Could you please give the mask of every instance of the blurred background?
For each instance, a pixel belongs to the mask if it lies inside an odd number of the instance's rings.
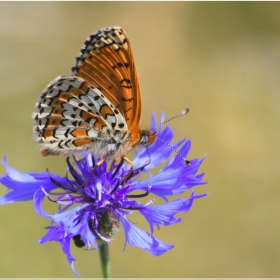
[[[60,74],[69,73],[74,60],[87,36],[102,27],[119,25],[125,29],[130,38],[138,69],[142,91],[143,105],[142,128],[149,127],[152,111],[159,117],[163,110],[168,118],[176,115],[186,107],[190,108],[190,114],[169,123],[175,132],[175,141],[185,137],[192,139],[192,147],[189,159],[207,156],[200,170],[209,184],[195,188],[197,193],[210,192],[209,196],[195,202],[190,212],[182,216],[182,223],[155,231],[155,236],[167,243],[176,244],[174,249],[159,257],[154,257],[145,251],[129,246],[122,252],[124,238],[122,230],[110,247],[113,277],[280,277],[280,177],[279,173],[280,159],[280,3],[276,2],[72,2],[5,2],[0,2],[0,159],[8,155],[8,163],[17,170],[28,172],[40,172],[46,169],[61,175],[65,175],[65,159],[57,157],[44,158],[40,155],[38,145],[33,141],[31,116],[35,102],[46,85]],[[37,240],[44,235],[48,221],[35,213],[32,202],[5,205],[0,207],[0,255],[0,277],[75,277],[58,243],[37,244]],[[98,252],[78,249],[73,246],[72,251],[76,259],[76,267],[81,277],[102,277]],[[1,185],[0,195],[6,194],[6,189]],[[5,168],[0,165],[0,174],[5,174]]]

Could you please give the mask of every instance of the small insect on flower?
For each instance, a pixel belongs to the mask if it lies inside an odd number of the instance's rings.
[[[89,152],[102,158],[97,166],[108,157],[112,159],[123,157],[131,166],[131,172],[134,164],[124,155],[139,145],[148,146],[154,142],[157,136],[155,130],[140,130],[142,107],[140,88],[137,71],[130,43],[127,35],[121,27],[107,27],[99,30],[88,37],[74,63],[71,74],[60,76],[50,83],[42,93],[36,105],[36,110],[33,116],[34,122],[34,134],[36,141],[41,144],[41,151],[43,155],[74,155],[81,152]]]
[[[81,235],[75,235],[77,236],[73,236],[73,238],[72,238],[74,242],[75,245],[79,248],[85,247],[86,246],[82,239]]]

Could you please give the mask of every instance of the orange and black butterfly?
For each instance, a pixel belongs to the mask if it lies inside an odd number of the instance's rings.
[[[42,93],[36,105],[36,110],[34,114],[34,136],[41,145],[42,155],[72,155],[86,151],[103,157],[104,159],[108,157],[114,159],[121,157],[140,144],[148,146],[155,141],[156,134],[149,130],[140,130],[140,124],[142,108],[141,95],[137,71],[129,40],[123,29],[119,27],[112,27],[99,30],[88,37],[74,63],[71,74],[60,76],[50,83]]]

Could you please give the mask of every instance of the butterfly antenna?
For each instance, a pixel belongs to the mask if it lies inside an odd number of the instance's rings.
[[[150,130],[157,130],[155,129],[170,121],[174,119],[184,115],[188,113],[189,111],[188,107],[187,109],[186,109],[179,114],[170,118],[159,124]]]
[[[148,166],[150,164],[151,160],[150,153],[148,148],[146,145],[146,149],[149,159],[149,161],[145,163],[144,167],[145,166]]]
[[[191,162],[182,156],[183,155],[172,146],[171,145],[171,144],[166,141],[158,136],[159,135],[156,135],[157,139],[158,139],[164,143],[174,151],[177,155],[181,157],[188,166],[191,166]]]
[[[182,156],[182,154],[178,151],[168,142],[161,138],[157,135],[155,135],[157,139],[158,139],[169,147],[180,157],[181,157],[188,166],[191,166],[191,162]],[[189,111],[188,107],[187,109],[184,110],[179,114],[168,119],[151,129],[152,130],[157,130],[155,129],[170,121],[181,116],[186,115]]]

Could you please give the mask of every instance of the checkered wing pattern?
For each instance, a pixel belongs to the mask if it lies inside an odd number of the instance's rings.
[[[72,74],[60,76],[49,84],[42,93],[36,105],[36,109],[33,116],[34,122],[34,134],[36,139],[42,146],[42,154],[70,155],[79,152],[89,150],[99,155],[115,157],[121,156],[134,147],[136,142],[140,142],[139,127],[141,116],[141,96],[136,68],[129,41],[124,31],[119,27],[100,29],[87,38],[72,68]]]

